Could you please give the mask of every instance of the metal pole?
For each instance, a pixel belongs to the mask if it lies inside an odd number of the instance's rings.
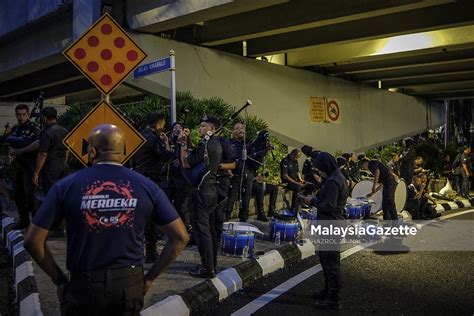
[[[169,53],[170,57],[170,70],[171,74],[170,95],[170,110],[171,124],[174,124],[176,121],[176,93],[175,62],[175,53],[173,49],[171,49]]]
[[[449,130],[448,132],[449,126],[449,101],[445,100],[445,132],[444,139],[445,137],[444,145],[445,150],[448,144]]]

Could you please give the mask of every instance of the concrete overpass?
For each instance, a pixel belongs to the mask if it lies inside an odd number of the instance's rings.
[[[66,102],[99,98],[96,90],[61,55],[62,50],[97,18],[102,10],[109,10],[116,19],[129,30],[150,56],[149,60],[165,56],[172,47],[177,53],[177,82],[179,90],[189,90],[199,97],[219,96],[237,106],[247,99],[253,99],[255,106],[249,111],[266,119],[274,133],[291,145],[309,143],[318,148],[329,150],[357,150],[380,144],[442,124],[444,106],[439,102],[447,98],[466,98],[474,96],[472,22],[473,1],[414,0],[296,1],[270,0],[255,1],[245,0],[173,1],[169,0],[109,0],[21,1],[0,3],[0,20],[4,21],[0,29],[0,101],[33,100],[41,90],[49,97],[66,96]],[[342,107],[342,124],[310,123],[308,111],[309,97],[328,97],[340,99]],[[168,84],[164,74],[138,80],[130,79],[112,95],[112,99],[123,99],[148,91],[168,97]]]

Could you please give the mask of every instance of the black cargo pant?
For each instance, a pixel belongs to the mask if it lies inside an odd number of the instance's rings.
[[[230,191],[230,178],[227,176],[219,176],[217,179],[217,187],[216,185],[217,193],[217,204],[215,214],[214,223],[211,227],[211,229],[214,229],[216,238],[213,240],[214,250],[214,266],[217,267],[217,254],[218,254],[222,239],[223,228],[223,224],[225,220],[225,216],[227,205],[228,196]]]
[[[264,198],[265,194],[269,194],[269,204],[268,215],[270,216],[275,213],[276,209],[276,202],[278,194],[278,187],[272,184],[266,183],[264,191],[262,183],[254,182],[252,189],[255,196],[257,214],[264,214],[264,210],[263,208],[264,202]]]
[[[145,243],[147,249],[152,248],[156,248],[156,246],[160,233],[158,227],[158,225],[153,221],[151,217],[147,220],[145,227],[144,237],[145,237],[144,243]],[[162,188],[160,184],[160,180],[158,175],[154,174],[150,174],[142,173],[143,175],[147,177]]]
[[[62,160],[54,160],[52,161],[47,161],[41,171],[40,178],[41,176],[41,184],[45,197],[49,191],[56,182],[68,175],[68,167],[66,161]],[[64,230],[64,222],[57,222],[53,224],[53,229],[56,229],[60,231]]]
[[[319,256],[321,265],[323,269],[325,284],[325,289],[329,292],[335,294],[339,293],[341,286],[340,256],[340,249],[341,237],[337,235],[330,235],[326,236],[321,236],[319,240],[321,241],[319,245]],[[325,220],[333,220],[335,219],[322,217],[318,218],[321,220],[321,225],[329,225]],[[340,221],[338,222],[331,222],[333,225],[342,227],[343,223]]]
[[[241,222],[247,222],[249,214],[249,209],[250,201],[252,193],[252,188],[254,180],[254,174],[252,170],[246,169],[243,174],[240,172],[236,174],[232,177],[231,182],[230,193],[227,201],[227,205],[226,218],[230,220],[233,209],[235,201],[238,200],[242,202],[239,206],[239,213],[238,217]]]
[[[61,303],[61,314],[66,316],[75,315],[79,316],[86,315],[120,315],[127,316],[138,315],[143,306],[144,294],[144,289],[143,268],[140,266],[135,266],[117,269],[106,269],[98,271],[79,273],[71,273],[71,281],[65,286],[64,299]]]
[[[14,194],[15,203],[16,203],[19,215],[20,222],[29,223],[30,219],[30,212],[33,216],[35,212],[34,205],[34,187],[32,179],[35,166],[35,160],[32,159],[28,160],[24,160],[20,162],[16,162],[16,166]]]
[[[191,197],[192,191],[192,187],[183,179],[179,179],[177,180],[172,180],[166,183],[160,183],[159,185],[163,190],[173,204],[183,222],[188,230],[191,225],[190,217],[189,212],[189,202]]]
[[[285,183],[286,186],[285,189],[291,191],[292,193],[292,198],[290,208],[294,208],[296,203],[297,198],[300,191],[301,187],[293,183]],[[285,201],[288,205],[288,202],[285,196]]]
[[[462,169],[461,180],[461,194],[464,198],[465,197],[469,195],[470,188],[469,187],[470,185],[469,178],[466,173]]]
[[[194,190],[192,195],[191,210],[190,216],[193,229],[193,235],[198,248],[203,268],[210,272],[215,270],[215,257],[217,254],[215,250],[219,245],[217,238],[217,231],[215,227],[216,217],[217,195],[216,183],[204,182],[199,189]]]
[[[395,203],[395,192],[397,184],[393,177],[390,177],[383,185],[382,200],[383,220],[389,220],[393,221],[398,220],[398,216]]]

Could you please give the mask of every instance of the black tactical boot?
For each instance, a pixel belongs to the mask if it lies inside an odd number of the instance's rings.
[[[319,300],[323,300],[327,297],[328,293],[328,289],[326,287],[322,289],[322,290],[314,292],[312,296],[315,299],[319,301]]]
[[[339,310],[341,309],[339,293],[337,292],[329,292],[326,298],[322,300],[320,300],[316,302],[316,307],[317,309],[326,310]]]

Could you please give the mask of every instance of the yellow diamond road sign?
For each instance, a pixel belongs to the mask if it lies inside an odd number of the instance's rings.
[[[125,150],[122,156],[121,162],[124,163],[135,154],[146,141],[142,135],[112,106],[103,101],[102,101],[94,107],[75,127],[66,137],[63,141],[65,145],[75,156],[79,160],[86,166],[88,161],[87,156],[87,150],[88,144],[87,139],[91,130],[98,125],[103,124],[112,124],[117,126],[125,133]]]
[[[108,14],[104,14],[100,19],[93,24],[89,30],[67,48],[64,52],[65,57],[75,65],[103,94],[109,94],[146,58],[146,54]]]

